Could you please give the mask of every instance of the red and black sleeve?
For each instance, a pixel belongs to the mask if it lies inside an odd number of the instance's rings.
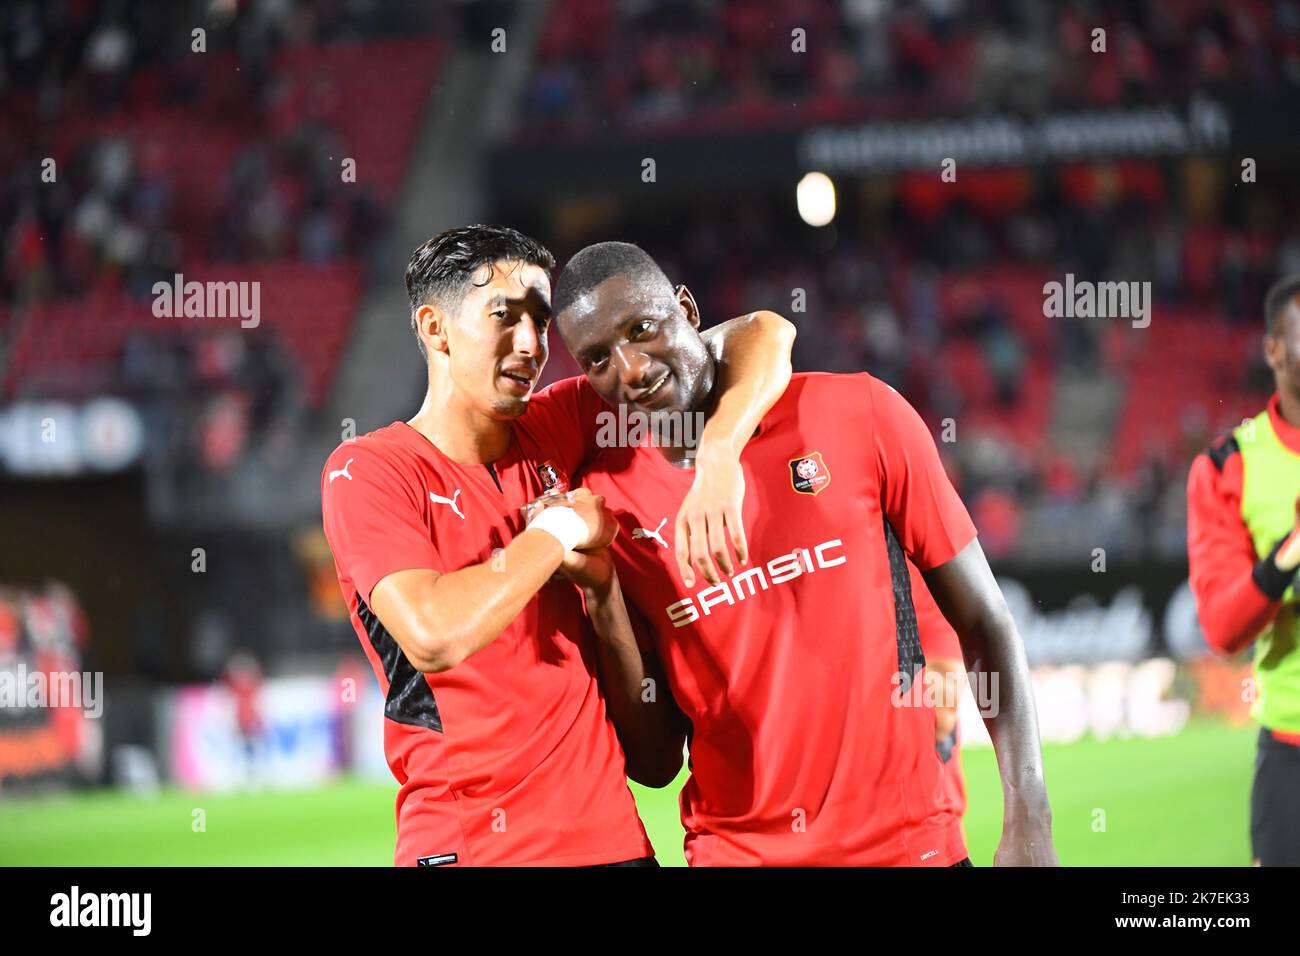
[[[1278,570],[1273,561],[1273,552],[1258,560],[1250,535],[1241,516],[1243,469],[1240,451],[1233,436],[1227,434],[1194,460],[1188,480],[1188,545],[1190,580],[1201,627],[1208,644],[1217,652],[1232,655],[1246,648],[1270,625],[1280,606],[1281,598],[1294,576]]]

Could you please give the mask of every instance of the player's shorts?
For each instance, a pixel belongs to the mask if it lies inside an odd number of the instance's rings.
[[[622,867],[659,867],[657,860],[653,855],[644,857],[606,864],[597,865],[589,868]]]
[[[953,864],[952,863],[952,867],[973,867],[973,864],[968,857],[958,862]]]
[[[1254,858],[1263,866],[1300,866],[1300,744],[1279,739],[1269,728],[1261,728],[1258,740],[1256,764],[1251,795],[1250,832]]]

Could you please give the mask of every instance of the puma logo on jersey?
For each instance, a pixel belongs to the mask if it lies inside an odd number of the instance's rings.
[[[653,531],[642,527],[638,527],[633,530],[632,535],[633,539],[653,539],[658,541],[665,549],[668,547],[665,540],[659,533],[666,523],[667,519],[665,516]]]
[[[759,590],[765,591],[773,586],[789,582],[804,574],[845,564],[847,555],[828,556],[828,550],[844,547],[841,539],[832,539],[810,548],[800,548],[774,558],[762,566],[753,566],[716,585],[712,585],[702,589],[694,596],[685,598],[667,606],[665,610],[674,627],[682,627],[712,613],[720,605],[733,605],[746,599],[746,585],[749,597],[756,596]]]
[[[448,505],[455,514],[463,520],[465,519],[465,515],[460,511],[457,502],[462,490],[457,488],[452,498],[447,498],[429,491],[429,496],[434,503]]]
[[[348,473],[348,469],[354,460],[353,458],[349,458],[342,469],[333,470],[328,473],[328,482],[331,483],[337,478],[341,476],[346,478],[352,481],[352,476]]]

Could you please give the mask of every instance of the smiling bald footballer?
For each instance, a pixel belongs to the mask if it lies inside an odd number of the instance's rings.
[[[630,632],[602,621],[601,666],[607,701],[627,754],[630,776],[650,786],[665,786],[677,775],[688,740],[690,775],[680,798],[687,860],[693,865],[969,865],[957,815],[946,794],[932,708],[899,705],[924,664],[907,564],[915,562],[974,670],[1000,673],[1001,700],[985,720],[995,745],[1004,793],[1004,827],[995,862],[1005,865],[1054,865],[1056,860],[1025,652],[963,506],[943,472],[933,441],[919,416],[895,390],[867,374],[797,373],[740,456],[747,490],[743,512],[754,565],[716,583],[688,581],[679,573],[668,523],[692,482],[691,455],[671,442],[604,449],[583,476],[584,485],[604,497],[622,530],[609,548],[632,614]],[[716,364],[699,336],[699,311],[686,287],[673,287],[653,259],[633,244],[600,243],[576,254],[557,281],[555,305],[559,331],[595,389],[612,405],[633,404],[655,422],[712,410],[717,385]]]

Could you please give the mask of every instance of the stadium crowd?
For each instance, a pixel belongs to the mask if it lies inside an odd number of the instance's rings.
[[[625,207],[595,233],[571,235],[508,209],[502,215],[552,244],[561,259],[584,243],[612,236],[636,239],[692,284],[714,320],[764,304],[790,314],[793,289],[806,290],[797,367],[870,371],[901,386],[934,424],[952,418],[962,430],[949,461],[996,556],[1015,555],[1024,511],[1041,504],[1142,548],[1178,553],[1182,478],[1188,459],[1266,387],[1255,344],[1258,304],[1271,277],[1300,269],[1295,198],[1266,181],[1241,191],[1205,160],[964,171],[954,189],[914,173],[841,184],[841,218],[813,239],[793,217],[787,194],[732,195],[671,210]],[[235,336],[228,329],[127,331],[104,345],[106,372],[72,348],[59,367],[31,344],[52,310],[126,308],[144,323],[152,284],[193,263],[359,265],[362,276],[393,253],[384,241],[401,167],[376,187],[368,177],[340,191],[336,157],[355,144],[346,75],[285,58],[347,40],[390,36],[412,29],[410,5],[254,3],[220,30],[235,4],[210,5],[210,60],[186,55],[192,4],[150,9],[104,0],[10,4],[0,18],[0,389],[8,399],[97,388],[127,393],[151,410],[159,458],[227,470],[265,435],[283,441],[326,391],[357,297],[333,297],[324,357],[307,355],[277,327]],[[558,0],[547,19],[519,121],[523,136],[634,129],[649,121],[779,123],[785,104],[798,103],[798,118],[916,111],[924,101],[952,110],[1127,103],[1200,89],[1244,93],[1300,83],[1296,4],[1178,5],[1073,2],[1049,18],[1031,4],[946,1],[804,0],[796,4]],[[1132,344],[1159,352],[1187,314],[1219,328],[1226,346],[1193,356],[1205,380],[1153,438],[1141,409],[1122,403],[1110,454],[1082,460],[1049,430],[1053,381],[1068,372],[1109,376],[1130,394],[1178,390]],[[1158,319],[1146,339],[1082,321],[1043,319],[1041,282],[1065,275],[1152,281]],[[812,45],[833,34],[836,50],[801,58],[784,38],[802,25]],[[1119,57],[1089,57],[1089,25],[1100,21]],[[193,116],[214,139],[195,144],[178,113]],[[53,183],[33,175],[47,156],[59,158]]]
[[[750,125],[845,116],[990,109],[1039,110],[1051,105],[1108,106],[1154,101],[1192,89],[1246,93],[1300,86],[1300,7],[1293,3],[1248,2],[1225,5],[1206,0],[1183,0],[1175,4],[1082,0],[1050,5],[1004,0],[629,0],[558,0],[542,39],[537,65],[524,96],[527,129],[544,134],[607,135],[612,128],[718,123]],[[1104,28],[1111,57],[1092,56],[1095,28]]]
[[[258,439],[273,416],[297,422],[296,411],[319,400],[321,388],[308,388],[313,374],[278,328],[269,325],[248,336],[217,330],[148,329],[152,285],[197,264],[297,263],[319,268],[356,263],[364,270],[384,255],[390,195],[378,195],[370,175],[341,190],[338,157],[350,154],[355,137],[339,123],[347,81],[311,59],[324,44],[400,35],[411,26],[411,8],[386,9],[382,4],[259,3],[235,15],[236,3],[146,6],[103,0],[8,4],[0,15],[0,303],[0,390],[11,399],[105,388],[131,395],[160,427],[150,430],[157,459],[193,461],[222,470]],[[136,327],[116,338],[105,370],[70,345],[51,360],[23,344],[60,306]],[[192,24],[204,24],[202,39],[193,38]]]
[[[1205,160],[1176,163],[1130,161],[1042,170],[975,170],[947,186],[933,176],[909,175],[841,184],[840,214],[832,226],[813,231],[795,219],[787,196],[763,193],[671,207],[627,207],[614,218],[557,243],[559,256],[606,235],[635,237],[696,293],[706,318],[719,319],[761,306],[788,313],[802,326],[795,354],[797,368],[872,372],[902,389],[938,431],[944,419],[957,422],[958,440],[947,447],[949,464],[993,554],[1015,555],[1021,512],[1041,504],[1058,519],[1071,515],[1104,539],[1110,527],[1119,552],[1177,554],[1183,545],[1182,484],[1190,458],[1271,388],[1259,348],[1262,294],[1276,275],[1300,270],[1300,241],[1294,197],[1278,185],[1235,189],[1228,173]],[[1120,321],[1045,317],[1043,284],[1068,274],[1084,279],[1151,282],[1153,325],[1139,331]],[[1072,454],[1071,436],[1052,429],[1053,384],[1063,375],[1108,381],[1123,398],[1114,413],[1112,438],[1099,456]],[[1152,392],[1169,394],[1181,404],[1169,418],[1147,411],[1141,402]],[[1198,379],[1190,389],[1180,377],[1188,372]]]

